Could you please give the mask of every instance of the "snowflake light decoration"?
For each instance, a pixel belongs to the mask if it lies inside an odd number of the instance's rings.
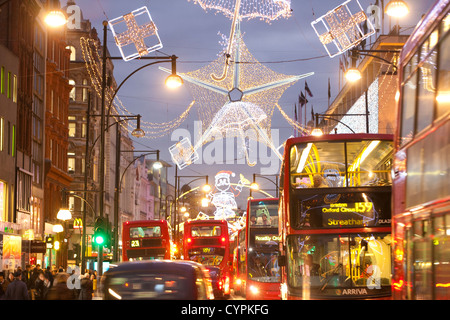
[[[330,57],[333,57],[340,54],[355,46],[365,39],[375,33],[375,29],[362,8],[358,0],[348,0],[339,6],[312,22],[311,24]],[[352,5],[359,10],[355,15],[351,12],[349,5]],[[364,32],[361,28],[360,24],[366,22],[368,32]],[[333,50],[333,43],[337,50]]]
[[[141,57],[149,53],[162,48],[163,46],[159,37],[156,26],[152,19],[147,7],[143,7],[127,14],[109,21],[108,22],[113,34],[118,47],[124,60],[127,61]]]

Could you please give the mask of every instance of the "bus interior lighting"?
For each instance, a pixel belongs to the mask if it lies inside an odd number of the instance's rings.
[[[361,156],[361,160],[360,163],[363,163],[364,161],[370,154],[378,145],[382,141],[378,140],[374,140],[376,141],[372,141],[369,145],[364,151]]]
[[[305,149],[303,149],[299,164],[297,168],[297,173],[301,173],[303,170],[307,160],[309,154],[312,147],[313,143],[308,143]]]

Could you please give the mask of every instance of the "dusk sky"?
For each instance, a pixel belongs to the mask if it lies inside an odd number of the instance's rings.
[[[308,98],[307,117],[310,121],[312,105],[315,112],[324,112],[328,106],[328,78],[331,84],[331,103],[337,94],[342,83],[339,72],[339,56],[330,59],[310,23],[345,1],[343,0],[291,0],[292,15],[288,18],[281,18],[269,24],[259,19],[245,20],[241,22],[241,30],[244,34],[243,40],[255,58],[263,64],[276,72],[288,75],[297,75],[314,72],[313,76],[300,80],[288,88],[278,102],[288,116],[294,117],[294,105],[298,100],[299,92],[304,91],[305,79],[314,96]],[[80,6],[84,18],[90,20],[102,39],[102,21],[116,18],[144,6],[147,7],[157,27],[163,46],[160,53],[178,56],[177,71],[183,73],[193,71],[205,66],[217,58],[222,47],[219,43],[222,39],[218,33],[229,35],[231,20],[220,13],[204,10],[192,0],[74,0]],[[186,86],[174,91],[165,88],[164,83],[167,74],[158,69],[157,65],[145,69],[131,78],[118,92],[118,96],[131,113],[143,115],[143,121],[156,122],[165,122],[177,117],[186,110],[194,98]],[[209,175],[212,183],[216,173],[221,170],[230,170],[236,174],[232,182],[237,183],[241,172],[250,181],[253,173],[261,173],[261,163],[253,166],[230,164],[212,165],[207,167],[194,164],[178,171],[179,175]],[[421,18],[435,2],[434,0],[407,0],[411,13],[399,22],[402,34],[410,34]],[[158,139],[143,138],[135,140],[135,149],[160,149],[162,159],[172,164],[168,148],[178,141],[172,141],[170,134]],[[279,141],[274,141],[275,145],[282,143],[293,134],[293,129],[275,108],[272,120],[272,129],[279,129]],[[146,62],[136,60],[127,62],[120,60],[114,60],[114,77],[119,84],[126,76]],[[193,134],[194,121],[199,119],[195,105],[189,116],[179,127],[187,129]],[[120,56],[112,32],[108,31],[108,48],[112,56]],[[249,192],[244,190],[238,201],[240,205],[244,204]],[[361,6],[365,9],[376,0],[360,0]],[[173,167],[169,170],[169,183],[174,184],[174,172]],[[389,18],[385,16],[385,34],[389,27]],[[62,6],[66,5],[67,0],[61,0]],[[170,64],[160,65],[170,69]],[[266,188],[273,188],[270,184],[266,184]],[[397,22],[392,20],[391,26]]]

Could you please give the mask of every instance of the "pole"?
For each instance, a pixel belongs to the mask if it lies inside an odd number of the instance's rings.
[[[118,237],[119,233],[118,232],[119,208],[119,191],[120,169],[120,163],[121,141],[121,133],[119,129],[119,122],[116,122],[116,152],[115,175],[115,182],[114,205],[114,231],[113,238],[114,236],[113,251],[113,261],[119,261],[118,256],[118,243],[119,245]]]
[[[366,133],[370,133],[369,122],[369,114],[368,97],[368,90],[369,90],[368,88],[365,92],[365,101],[366,117]]]
[[[106,73],[107,49],[107,28],[108,22],[103,20],[103,46],[102,69],[102,90],[101,113],[101,122],[100,126],[101,142],[100,154],[99,179],[100,196],[99,207],[99,216],[102,217],[104,216],[104,193],[105,163],[105,109]],[[99,244],[98,253],[98,262],[97,271],[99,276],[102,276],[103,272],[103,247]]]
[[[84,186],[84,199],[88,198],[87,197],[87,191],[86,193],[88,182],[88,174],[89,152],[90,128],[91,99],[91,92],[89,89],[88,94],[87,119],[86,130],[86,142],[85,151]],[[87,208],[86,207],[86,203],[83,203],[82,222],[82,233],[81,256],[81,269],[83,274],[86,267],[86,257],[85,259],[86,251],[86,212]]]
[[[172,230],[174,242],[178,245],[176,237],[177,236],[176,232],[177,214],[177,206],[178,198],[177,200],[178,194],[178,186],[177,182],[178,182],[177,170],[178,166],[176,164],[175,166],[175,194],[174,207],[173,226],[173,230]]]

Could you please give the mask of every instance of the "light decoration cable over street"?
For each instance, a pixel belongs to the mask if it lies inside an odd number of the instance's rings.
[[[89,75],[92,87],[98,96],[101,97],[102,87],[102,60],[100,54],[101,50],[97,41],[91,38],[82,37],[80,40],[80,44],[86,69]],[[168,122],[154,123],[142,120],[141,121],[141,129],[143,129],[145,133],[145,138],[153,139],[161,137],[168,134],[185,120],[194,105],[195,101],[192,101],[187,108],[182,114]],[[133,115],[123,104],[117,95],[114,98],[114,102],[111,104],[111,100],[114,95],[114,89],[108,86],[105,91],[105,95],[106,105],[112,105],[111,115]],[[127,122],[124,125],[122,121],[120,125],[130,133],[136,128],[132,126],[132,122]]]

